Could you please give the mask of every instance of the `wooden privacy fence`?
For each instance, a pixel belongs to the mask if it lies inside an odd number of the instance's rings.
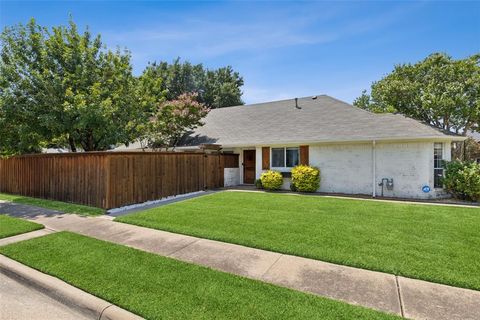
[[[88,205],[108,209],[151,200],[208,189],[223,187],[224,179],[224,167],[238,166],[238,155],[228,154],[219,154],[160,152],[92,152],[90,153],[46,154],[20,156],[6,159],[0,159],[0,192],[16,194]]]

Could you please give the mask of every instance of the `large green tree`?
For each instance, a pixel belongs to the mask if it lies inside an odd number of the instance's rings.
[[[165,100],[174,100],[179,98],[181,94],[190,93],[196,93],[198,102],[205,104],[208,108],[217,108],[243,104],[241,99],[243,82],[243,78],[229,66],[211,70],[207,69],[201,64],[194,65],[188,62],[182,62],[177,58],[173,63],[161,62],[155,62],[148,65],[140,77],[139,81],[141,90],[144,94],[142,99],[145,107],[155,108],[150,104]]]
[[[129,51],[111,51],[104,48],[100,36],[92,36],[88,29],[81,34],[72,20],[68,26],[62,26],[49,29],[41,27],[33,19],[26,25],[18,25],[6,28],[0,36],[1,44],[0,73],[0,153],[4,155],[38,151],[42,147],[51,145],[68,146],[73,152],[80,148],[86,151],[105,150],[118,143],[127,143],[134,139],[138,121],[143,119],[137,100],[135,80],[132,74]]]
[[[370,95],[365,90],[361,96],[354,101],[355,106],[375,112],[397,112],[430,124],[443,130],[465,135],[468,130],[480,131],[480,53],[464,59],[456,60],[446,54],[436,53],[429,56],[424,60],[414,64],[403,64],[395,66],[394,70],[382,79],[372,84]]]

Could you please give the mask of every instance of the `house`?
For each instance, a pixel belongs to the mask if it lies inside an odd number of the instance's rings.
[[[463,141],[463,137],[444,133],[432,127],[401,115],[393,114],[374,114],[326,95],[215,109],[211,110],[205,120],[205,124],[183,140],[180,149],[198,148],[201,144],[215,144],[220,145],[224,153],[234,153],[239,155],[239,168],[226,170],[225,177],[226,184],[253,184],[265,170],[271,169],[282,172],[284,176],[284,189],[289,189],[290,181],[290,169],[299,164],[306,164],[317,167],[321,170],[321,184],[318,192],[353,194],[382,195],[392,197],[417,198],[434,198],[446,196],[442,188],[441,178],[443,174],[442,160],[451,160],[451,141]]]

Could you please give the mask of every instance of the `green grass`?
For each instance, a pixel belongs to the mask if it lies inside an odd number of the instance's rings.
[[[75,286],[148,319],[332,319],[396,319],[396,317],[375,311],[256,281],[163,257],[131,248],[102,241],[68,232],[62,232],[13,244],[0,248],[1,253],[29,266],[59,278]]]
[[[283,194],[240,192],[222,192],[164,206],[117,218],[116,221],[227,242],[346,265],[374,270],[456,286],[480,290],[480,209],[381,202]]]
[[[15,203],[19,203],[29,205],[55,210],[61,211],[67,213],[71,213],[83,215],[101,215],[105,213],[105,210],[99,208],[76,204],[44,199],[28,197],[24,196],[0,193],[0,200],[10,201]]]
[[[2,214],[0,214],[0,239],[20,234],[37,230],[44,228],[44,226],[36,223],[21,219],[17,218],[10,217]]]

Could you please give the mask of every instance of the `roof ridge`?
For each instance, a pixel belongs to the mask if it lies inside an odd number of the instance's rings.
[[[215,108],[211,109],[211,111],[215,110],[231,108],[243,107],[247,107],[264,104],[270,104],[288,101],[291,100],[295,101],[295,98],[302,99],[306,99],[316,97],[328,97],[333,98],[325,94],[321,94],[319,95],[312,95],[301,97],[296,97],[285,99],[277,100],[262,102],[255,103],[249,104],[238,105],[225,107]]]

